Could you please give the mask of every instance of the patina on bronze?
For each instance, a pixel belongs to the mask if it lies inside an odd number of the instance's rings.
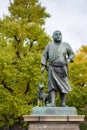
[[[50,94],[51,99],[51,103],[47,104],[47,106],[52,107],[56,106],[55,105],[56,92],[59,92],[60,94],[61,102],[61,106],[64,107],[67,105],[65,103],[66,99],[66,95],[70,90],[71,92],[71,87],[68,81],[68,65],[69,63],[74,61],[74,53],[71,47],[68,43],[64,42],[62,42],[62,35],[60,31],[58,30],[56,30],[53,34],[53,42],[48,44],[45,48],[42,55],[41,65],[42,63],[41,73],[43,73],[46,68],[47,70],[47,64],[49,64],[48,71],[48,91]]]

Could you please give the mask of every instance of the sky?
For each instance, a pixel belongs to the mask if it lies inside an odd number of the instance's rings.
[[[9,0],[0,0],[0,18],[4,17],[3,16],[3,15],[7,15],[8,13]]]
[[[51,17],[46,19],[45,22],[46,20],[45,26],[44,26],[47,33],[47,34],[52,36],[53,32],[56,30],[60,30],[62,32],[63,42],[68,42],[75,51],[80,49],[79,48],[83,45],[87,45],[87,0],[39,0],[41,4],[41,5],[45,7],[47,12],[50,13]],[[9,4],[9,0],[0,0],[0,16],[1,18],[3,14],[8,14],[8,12],[7,8]]]

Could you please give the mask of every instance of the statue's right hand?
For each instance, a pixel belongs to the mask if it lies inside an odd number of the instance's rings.
[[[45,66],[42,66],[41,71],[42,74],[45,70]]]
[[[67,59],[67,66],[70,62],[70,59]]]

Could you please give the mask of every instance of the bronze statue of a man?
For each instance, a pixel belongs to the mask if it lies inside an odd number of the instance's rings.
[[[41,72],[43,73],[46,68],[47,68],[47,64],[49,63],[48,72],[48,90],[50,94],[51,98],[51,103],[47,104],[47,106],[51,107],[55,106],[55,102],[56,92],[58,91],[60,94],[61,102],[61,106],[64,107],[66,106],[65,102],[66,98],[66,94],[70,91],[71,91],[71,89],[70,85],[68,81],[68,65],[69,63],[74,61],[74,53],[71,47],[68,43],[64,42],[62,42],[62,35],[60,31],[58,30],[56,30],[53,34],[53,42],[48,44],[45,48],[43,52],[41,63],[42,65]]]

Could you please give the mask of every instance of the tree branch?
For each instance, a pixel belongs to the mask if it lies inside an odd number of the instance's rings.
[[[14,36],[14,37],[18,44],[20,43],[18,42],[22,41],[18,38],[17,37],[17,36]]]
[[[7,85],[4,80],[3,80],[1,84],[5,87],[3,88],[5,88],[12,93],[13,93],[13,89],[12,89],[9,87]]]
[[[29,82],[28,82],[26,86],[26,90],[25,90],[24,94],[28,94],[27,93],[29,90],[30,89]]]

